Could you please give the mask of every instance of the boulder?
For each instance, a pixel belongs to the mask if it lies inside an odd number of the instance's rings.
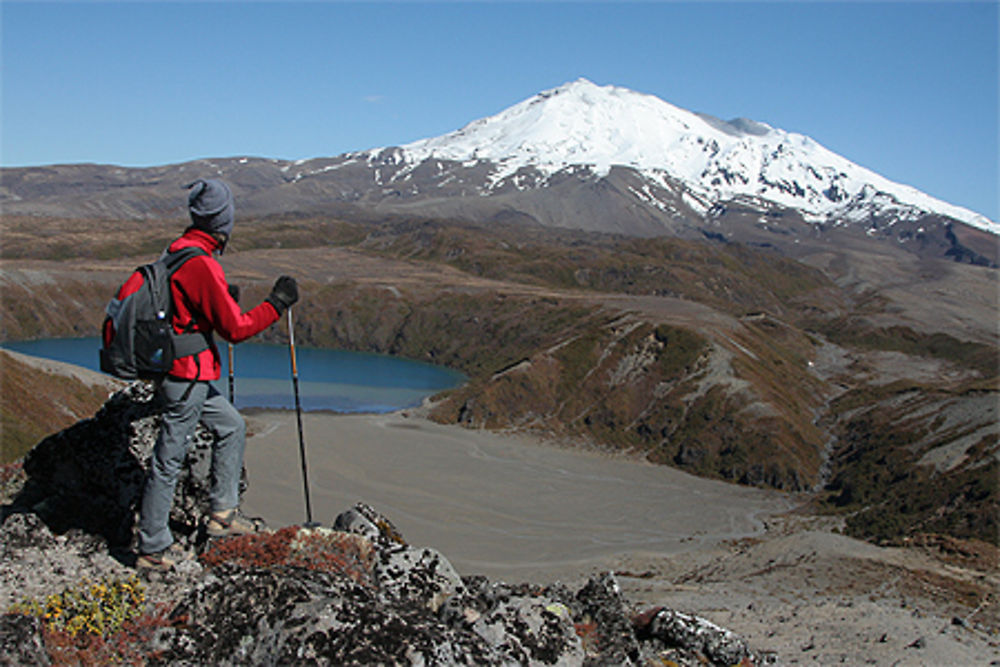
[[[547,595],[544,590],[524,585],[510,586],[502,582],[490,582],[482,577],[466,578],[466,591],[450,599],[442,615],[453,626],[464,627],[484,639],[502,658],[505,664],[538,665],[578,665],[584,662],[585,652],[569,609],[566,605]]]
[[[185,622],[161,637],[156,649],[168,663],[273,665],[280,664],[501,664],[492,648],[475,634],[450,628],[420,602],[385,605],[375,589],[331,573],[298,568],[286,570],[222,568],[182,600],[173,615]]]
[[[605,573],[596,577],[592,577],[582,589],[575,595],[577,614],[581,621],[593,625],[596,642],[601,648],[601,654],[610,661],[619,664],[638,663],[640,652],[640,647],[628,620],[629,616],[622,597],[620,587],[613,574]]]
[[[357,503],[354,507],[339,515],[334,521],[333,528],[363,536],[378,546],[373,574],[378,583],[379,597],[389,604],[399,601],[418,601],[432,611],[436,613],[445,601],[464,590],[462,578],[442,554],[431,548],[418,548],[408,545],[398,530],[389,519],[364,503]]]
[[[664,648],[680,648],[689,654],[693,654],[709,664],[718,665],[763,664],[770,661],[772,656],[757,654],[750,649],[744,640],[735,634],[705,619],[662,607],[657,607],[646,611],[633,618],[636,636],[660,645]]]
[[[333,528],[289,527],[270,534],[245,536],[212,544],[201,558],[210,568],[208,575],[181,598],[170,615],[174,622],[159,634],[152,649],[168,663],[259,664],[316,663],[320,664],[497,665],[578,665],[585,656],[568,607],[550,598],[472,577],[468,586],[443,555],[434,550],[409,546],[387,518],[361,503],[338,517]]]
[[[368,537],[377,546],[373,569],[379,601],[387,605],[410,607],[415,605],[432,612],[440,624],[452,631],[478,637],[480,660],[490,659],[489,664],[581,664],[584,653],[569,610],[566,606],[527,587],[514,588],[502,583],[494,584],[481,577],[462,578],[444,556],[434,549],[413,547],[407,544],[390,520],[369,506],[360,503],[338,517],[333,525]]]
[[[27,511],[39,515],[56,534],[76,529],[104,537],[114,550],[128,550],[135,545],[137,512],[160,422],[155,394],[150,384],[137,382],[113,394],[95,416],[45,438],[29,452],[24,461],[25,485],[3,515]],[[209,511],[210,467],[213,435],[200,423],[179,479],[170,520],[175,537],[183,546],[192,547],[204,542],[203,526]]]

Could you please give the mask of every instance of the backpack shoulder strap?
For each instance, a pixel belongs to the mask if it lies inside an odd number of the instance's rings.
[[[175,272],[186,262],[193,257],[201,255],[208,256],[207,252],[200,248],[191,246],[172,252],[166,252],[161,259],[166,269],[169,277]]]
[[[184,329],[185,333],[177,334],[172,334],[175,356],[179,358],[196,354],[210,347],[210,334],[202,333],[188,333],[195,323],[193,319]],[[173,252],[167,252],[161,259],[166,270],[166,277],[167,281],[186,262],[196,256],[206,256],[210,254],[200,248],[189,246]]]

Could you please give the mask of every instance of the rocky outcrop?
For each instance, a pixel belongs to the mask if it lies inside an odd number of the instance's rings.
[[[277,532],[236,538],[210,545],[198,561],[185,563],[177,572],[147,574],[146,583],[169,608],[158,629],[131,648],[132,653],[150,656],[152,664],[255,664],[562,665],[647,664],[657,659],[684,665],[763,664],[767,657],[754,653],[737,636],[696,617],[658,608],[633,617],[626,607],[613,574],[594,577],[576,592],[561,584],[543,587],[493,582],[478,576],[460,578],[442,555],[386,538],[383,531],[373,541],[363,536],[375,523],[351,521],[353,533],[325,528],[290,527]],[[15,514],[0,527],[5,559],[16,569],[32,570],[55,558],[67,583],[114,573],[115,568],[85,555],[96,539],[79,531],[57,538],[33,515]],[[48,643],[56,640],[39,618],[18,614],[0,616],[0,664],[48,664]],[[337,519],[367,514],[389,523],[370,508],[358,506]]]
[[[660,608],[637,615],[627,608],[613,574],[594,577],[577,591],[558,583],[547,586],[494,582],[480,576],[460,576],[441,552],[408,544],[388,518],[361,503],[339,515],[331,527],[291,527],[209,542],[199,528],[206,512],[208,435],[200,432],[187,463],[172,519],[178,540],[199,554],[170,572],[142,573],[147,608],[141,617],[116,635],[88,639],[84,631],[69,637],[43,614],[34,614],[23,604],[0,618],[0,664],[48,664],[56,650],[63,661],[94,659],[95,646],[156,664],[253,664],[566,665],[647,664],[656,660],[683,665],[758,663],[766,661],[737,637],[701,619]],[[137,383],[113,396],[95,417],[42,441],[24,461],[24,485],[4,508],[0,552],[6,565],[0,581],[0,599],[6,610],[19,600],[39,599],[81,583],[133,576],[127,555],[142,481],[158,423],[150,391]]]
[[[134,383],[112,395],[95,416],[45,438],[28,453],[23,464],[27,479],[24,487],[3,514],[27,511],[38,515],[57,533],[78,529],[105,538],[112,549],[126,552],[135,544],[136,514],[160,421],[153,389],[145,383]],[[207,479],[211,460],[212,434],[199,424],[185,465],[180,476],[170,520],[176,539],[185,546],[192,547],[205,541],[203,528],[209,507]]]

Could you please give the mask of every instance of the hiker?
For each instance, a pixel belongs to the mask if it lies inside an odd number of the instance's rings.
[[[163,407],[162,420],[142,498],[139,525],[138,566],[165,570],[186,557],[185,551],[175,544],[168,524],[176,483],[197,423],[201,420],[215,435],[211,464],[211,512],[206,531],[214,537],[255,532],[255,526],[237,513],[239,485],[245,448],[245,421],[236,409],[210,382],[221,377],[221,356],[212,338],[213,331],[234,344],[255,335],[277,321],[284,311],[299,300],[296,279],[281,275],[263,303],[244,313],[238,306],[224,276],[223,269],[211,253],[222,254],[230,238],[234,223],[234,204],[230,188],[221,180],[207,179],[190,183],[188,201],[191,224],[169,247],[170,253],[192,245],[206,251],[187,260],[173,275],[170,282],[174,309],[172,324],[176,333],[195,332],[204,335],[209,347],[198,353],[176,359],[156,391]]]

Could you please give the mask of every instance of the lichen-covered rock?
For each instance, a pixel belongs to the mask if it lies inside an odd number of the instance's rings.
[[[28,511],[38,515],[58,534],[74,528],[104,537],[114,549],[127,549],[135,542],[136,514],[160,423],[155,393],[149,384],[137,382],[112,395],[96,415],[44,439],[29,452],[24,461],[25,485],[5,514]],[[184,546],[190,547],[203,540],[201,529],[209,509],[210,467],[213,435],[199,423],[179,480],[170,519],[175,538]]]
[[[10,605],[28,598],[43,598],[47,595],[57,593],[68,586],[85,580],[98,581],[107,577],[128,576],[132,571],[110,555],[106,542],[102,538],[74,529],[63,535],[54,535],[38,516],[27,512],[10,515],[0,527],[0,595],[0,613],[6,611]]]
[[[0,665],[18,666],[23,665],[46,666],[51,663],[43,645],[40,619],[33,617],[14,613],[0,615]]]
[[[500,594],[494,589],[487,595],[491,602],[484,611],[477,610],[476,606],[467,606],[462,609],[461,621],[474,632],[483,638],[510,663],[525,665],[578,665],[583,663],[585,654],[579,637],[576,633],[571,613],[565,605],[543,595]]]
[[[706,662],[713,665],[762,664],[766,661],[763,656],[758,656],[749,648],[744,640],[733,633],[705,619],[666,608],[658,607],[646,611],[633,619],[636,635],[642,639],[651,640],[668,648],[682,647],[687,653],[694,653],[703,665]]]
[[[436,550],[429,548],[417,548],[406,545],[399,545],[391,549],[385,549],[379,552],[376,562],[375,572],[379,585],[379,596],[389,603],[402,600],[418,602],[436,613],[445,601],[464,590],[462,579],[447,559]]]
[[[400,533],[388,518],[364,503],[357,503],[354,507],[338,516],[334,523],[334,529],[354,533],[368,539],[378,547],[374,570],[380,598],[389,603],[404,601],[419,602],[435,613],[450,598],[464,591],[464,585],[460,576],[447,559],[439,552],[431,548],[419,548],[408,545]]]
[[[401,533],[389,519],[369,505],[359,501],[350,509],[337,516],[334,522],[333,529],[359,534],[384,547],[390,548],[395,545],[403,545],[407,544]]]
[[[369,506],[360,503],[338,517],[334,526],[366,536],[378,546],[374,570],[378,599],[388,605],[418,605],[436,614],[438,619],[448,627],[477,635],[486,642],[496,659],[504,663],[525,664],[580,664],[584,654],[569,611],[564,604],[537,594],[529,594],[526,587],[516,589],[503,584],[492,584],[483,578],[475,577],[463,580],[447,559],[434,549],[410,547],[390,520]]]
[[[207,662],[219,664],[241,664],[578,665],[585,656],[568,607],[535,592],[474,578],[470,589],[444,556],[432,549],[409,547],[387,519],[367,506],[357,506],[339,517],[335,526],[355,529],[357,534],[321,528],[287,528],[265,536],[243,536],[214,544],[201,559],[213,568],[207,579],[185,595],[171,614],[176,623],[159,635],[154,650],[168,662]],[[317,536],[331,553],[326,557],[314,553],[304,561],[295,544],[316,543]]]
[[[450,627],[419,603],[383,604],[375,590],[334,574],[296,568],[284,570],[224,568],[188,595],[174,611],[175,618],[184,620],[182,625],[161,636],[158,647],[166,661],[224,665],[233,664],[275,665],[280,664],[502,664],[495,651],[476,634]]]
[[[3,538],[0,542],[0,558],[7,563],[16,558],[23,557],[25,550],[36,550],[40,552],[48,551],[57,545],[57,540],[53,534],[37,515],[28,513],[16,513],[7,518],[0,527],[0,534]]]
[[[626,664],[638,662],[640,652],[639,646],[630,624],[619,586],[613,574],[607,573],[591,579],[576,595],[577,613],[581,623],[594,625],[595,640],[600,649],[601,660],[616,664]]]

